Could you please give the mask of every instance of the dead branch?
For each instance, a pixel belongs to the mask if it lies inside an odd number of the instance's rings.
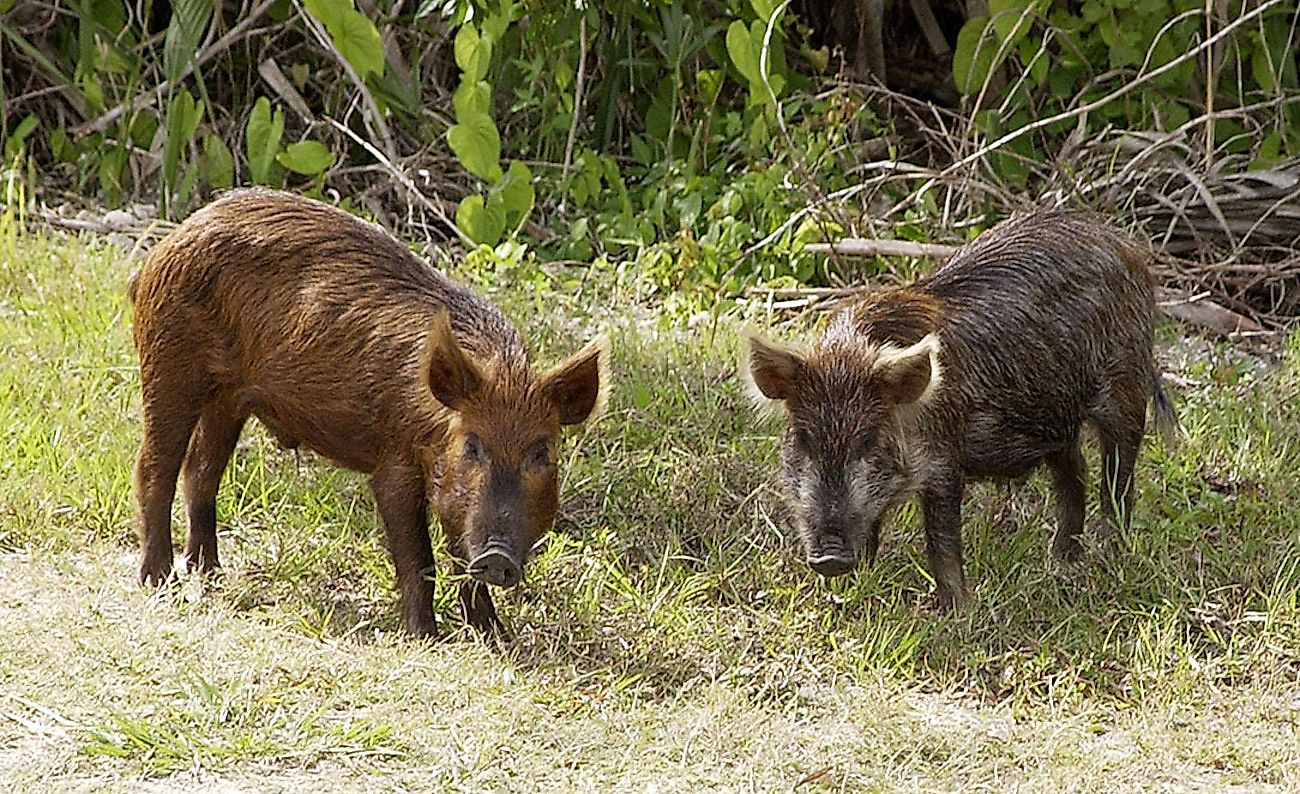
[[[902,256],[920,258],[948,259],[959,250],[958,247],[939,244],[920,243],[902,240],[880,240],[848,238],[829,243],[811,243],[806,245],[804,250],[810,253],[834,253],[850,256]]]

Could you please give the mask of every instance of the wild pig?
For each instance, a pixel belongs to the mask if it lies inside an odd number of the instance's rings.
[[[842,575],[876,554],[881,522],[891,510],[915,494],[921,498],[929,566],[941,607],[961,602],[965,592],[961,542],[961,507],[964,484],[974,479],[1022,477],[1043,463],[1050,471],[1058,524],[1052,547],[1057,558],[1074,559],[1081,553],[1087,473],[1080,449],[1080,431],[1091,425],[1099,439],[1102,459],[1101,508],[1109,521],[1127,525],[1134,498],[1133,471],[1151,398],[1161,430],[1176,428],[1176,419],[1153,364],[1153,284],[1145,248],[1088,214],[1046,210],[1006,221],[975,240],[929,276],[909,286],[873,293],[837,313],[807,352],[754,337],[749,339],[747,371],[759,396],[783,404],[789,419],[783,442],[782,480],[809,566],[826,577]]]
[[[169,516],[178,473],[183,472],[188,515],[187,564],[202,573],[218,567],[215,500],[220,480],[247,418],[255,415],[285,447],[306,446],[340,465],[368,474],[396,570],[404,629],[417,636],[434,633],[428,511],[436,512],[459,573],[469,572],[458,593],[467,622],[485,632],[501,628],[487,585],[510,587],[520,583],[529,548],[552,524],[557,508],[556,448],[562,426],[581,423],[599,411],[607,388],[607,345],[603,338],[539,377],[534,377],[521,335],[494,306],[427,265],[380,228],[322,203],[275,190],[235,190],[196,213],[156,247],[132,281],[133,334],[140,361],[144,434],[136,467],[142,582],[157,584],[169,579],[174,562]]]

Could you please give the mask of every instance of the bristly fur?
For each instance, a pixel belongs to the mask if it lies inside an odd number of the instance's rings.
[[[1175,415],[1151,365],[1155,303],[1149,249],[1090,214],[1049,211],[1026,214],[998,225],[956,253],[946,264],[909,286],[867,293],[833,316],[798,368],[771,352],[756,357],[752,378],[768,397],[782,397],[789,417],[782,453],[782,477],[809,564],[825,576],[841,576],[873,549],[877,518],[914,492],[922,499],[928,561],[940,605],[955,606],[964,596],[960,514],[964,483],[985,478],[1019,478],[1042,466],[1048,469],[1057,503],[1057,532],[1051,548],[1058,559],[1076,559],[1082,552],[1088,470],[1079,445],[1082,429],[1096,428],[1105,472],[1099,493],[1103,515],[1112,526],[1126,526],[1133,511],[1134,466],[1151,401],[1158,428],[1173,428]]]
[[[273,190],[236,190],[194,214],[154,249],[126,288],[134,303],[133,334],[140,357],[144,434],[136,471],[142,551],[141,580],[161,585],[172,574],[171,504],[182,467],[190,521],[186,557],[201,572],[218,567],[215,501],[221,478],[245,422],[254,415],[286,447],[307,446],[342,466],[368,474],[397,574],[405,629],[420,636],[435,633],[429,515],[434,512],[460,573],[491,544],[515,567],[507,578],[475,577],[459,583],[461,605],[469,624],[488,632],[501,628],[486,586],[518,583],[526,550],[552,526],[559,501],[554,446],[564,426],[583,422],[608,396],[608,340],[600,339],[553,369],[547,381],[535,379],[523,335],[495,306],[433,268],[382,229],[320,202]]]

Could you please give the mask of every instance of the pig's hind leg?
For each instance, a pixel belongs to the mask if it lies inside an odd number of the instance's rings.
[[[1142,377],[1134,377],[1128,387],[1115,389],[1106,411],[1096,422],[1101,451],[1100,497],[1102,513],[1112,528],[1123,529],[1129,526],[1135,497],[1134,476],[1135,463],[1145,428],[1147,391],[1150,377],[1144,373]]]
[[[1080,449],[1077,436],[1058,454],[1047,459],[1056,507],[1057,526],[1052,545],[1052,552],[1056,558],[1066,561],[1076,561],[1082,554],[1082,546],[1079,539],[1083,529],[1086,504],[1085,486],[1087,474],[1086,465]]]
[[[142,407],[144,431],[135,469],[136,491],[140,509],[139,530],[142,555],[140,579],[143,584],[162,585],[172,576],[174,553],[171,534],[171,507],[175,494],[177,478],[193,431],[199,417],[201,398],[189,371],[166,370],[144,363],[141,374],[143,398]]]
[[[222,475],[235,448],[248,415],[246,410],[230,399],[214,399],[204,407],[190,441],[183,468],[184,488],[188,514],[187,563],[190,570],[206,573],[218,567],[216,498]]]

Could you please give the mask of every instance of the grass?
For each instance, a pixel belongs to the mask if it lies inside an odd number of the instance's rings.
[[[1051,513],[1043,484],[973,487],[966,503],[970,607],[951,617],[932,613],[916,511],[906,508],[886,534],[877,566],[827,586],[805,569],[785,532],[773,481],[779,420],[754,416],[733,374],[741,323],[773,320],[732,310],[682,323],[639,302],[627,276],[607,273],[582,280],[513,268],[489,291],[514,317],[527,317],[541,359],[553,362],[599,328],[614,337],[616,386],[607,416],[567,444],[562,515],[520,589],[497,599],[516,636],[507,645],[482,641],[460,628],[449,587],[437,594],[449,642],[417,643],[398,635],[393,577],[363,478],[279,448],[256,426],[247,433],[219,495],[224,576],[156,594],[137,587],[131,467],[138,438],[138,385],[123,286],[132,265],[126,251],[105,242],[12,232],[0,236],[0,626],[0,780],[16,791],[77,790],[692,790],[952,791],[1291,790],[1300,787],[1300,616],[1296,594],[1300,581],[1300,339],[1275,363],[1162,331],[1188,438],[1178,451],[1144,450],[1134,531],[1098,540],[1084,563],[1064,568],[1049,560]],[[460,267],[459,277],[484,283],[481,271]]]

